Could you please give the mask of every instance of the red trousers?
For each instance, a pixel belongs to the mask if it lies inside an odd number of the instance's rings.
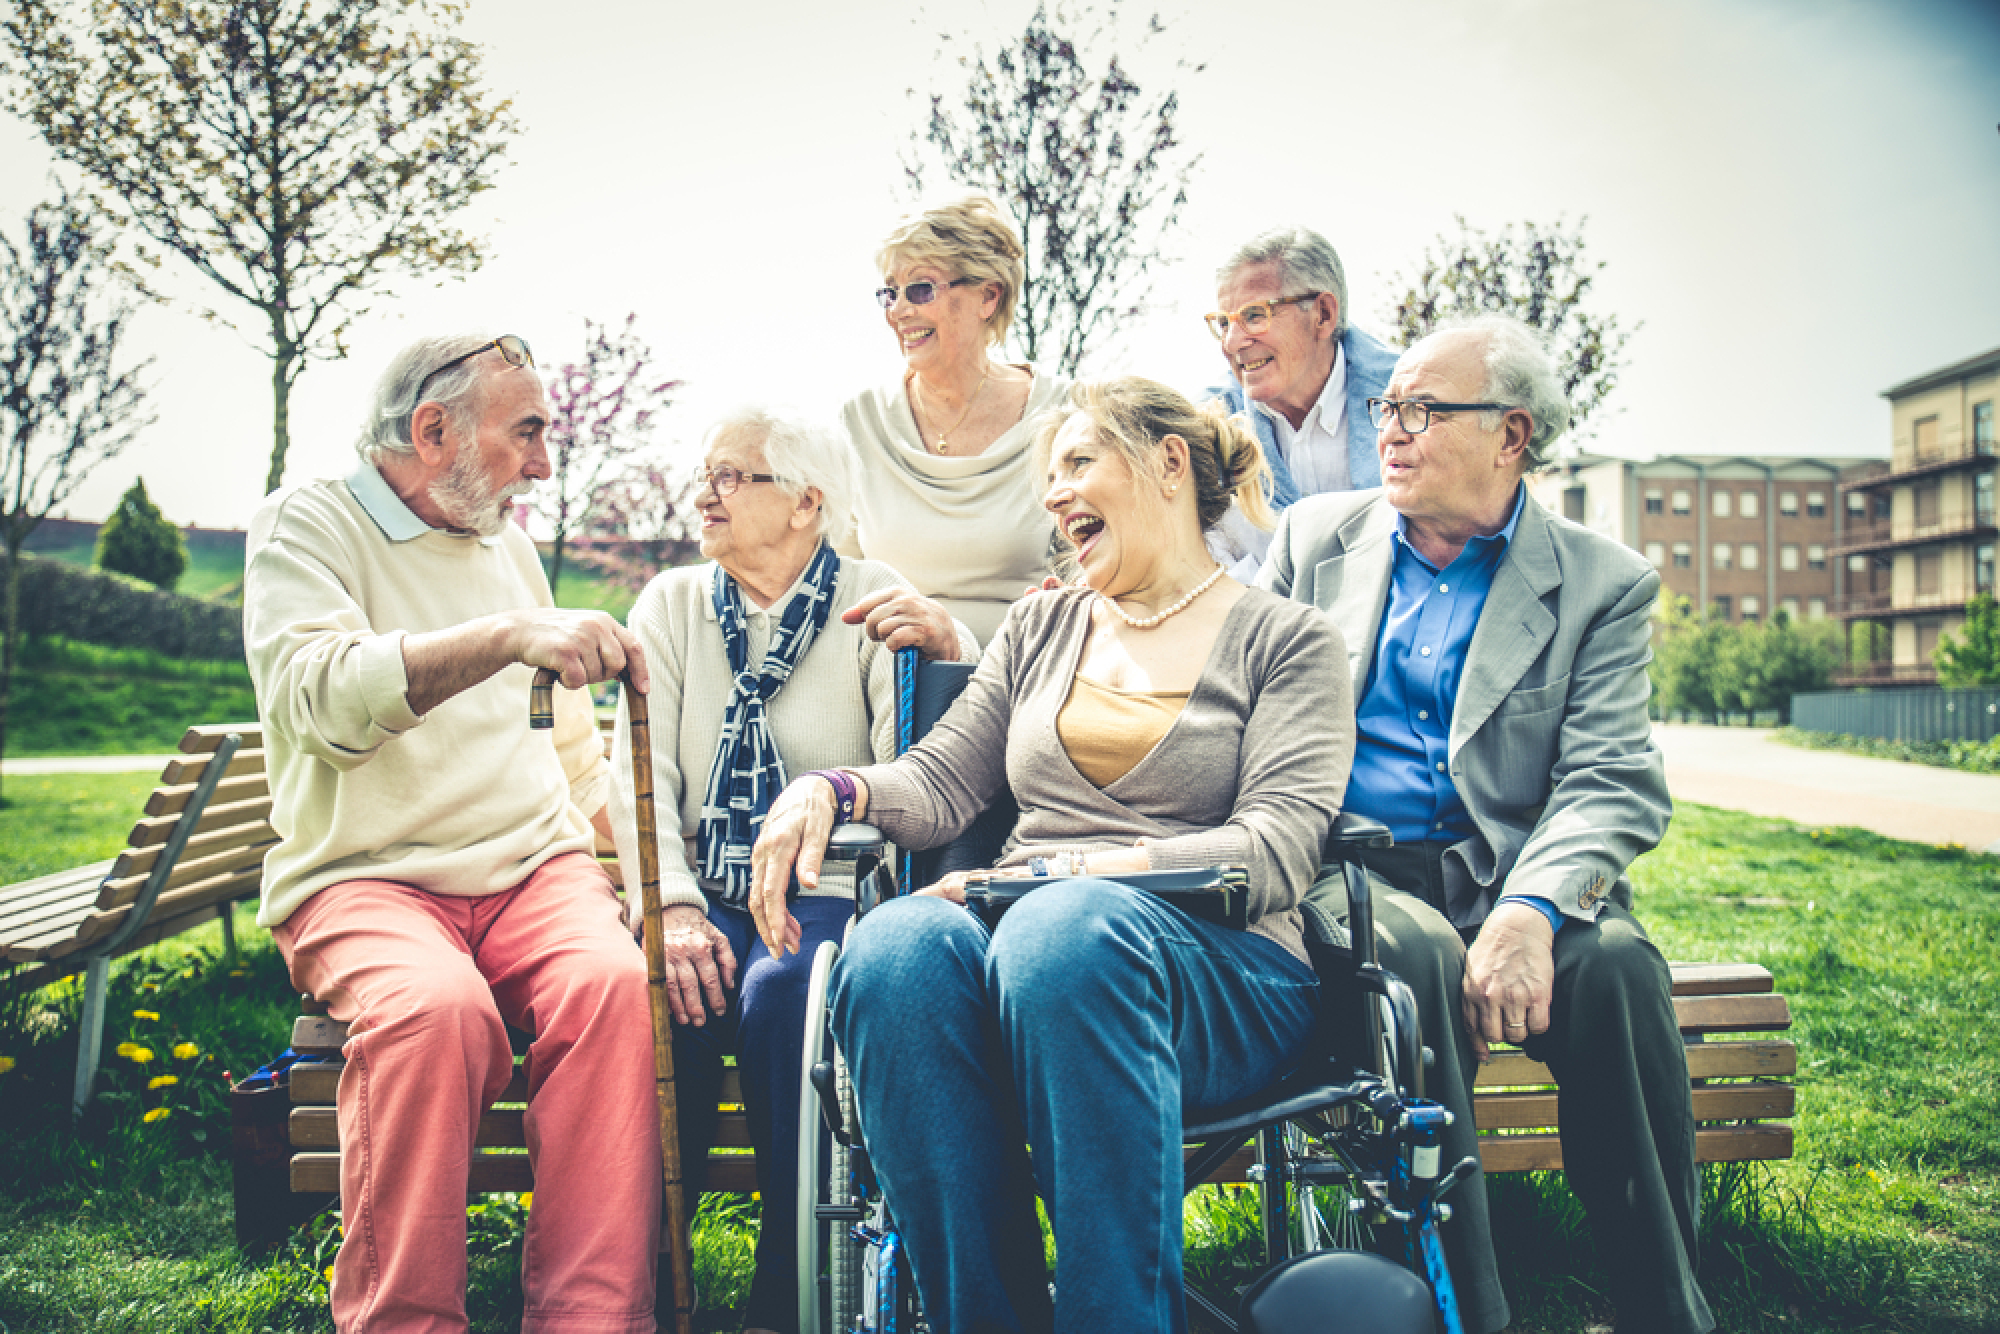
[[[660,1215],[661,1165],[645,966],[603,870],[581,853],[554,858],[512,889],[486,897],[442,896],[390,881],[349,881],[321,890],[272,932],[297,987],[325,1001],[350,1028],[338,1098],[344,1239],[333,1271],[331,1309],[340,1334],[441,1334],[466,1330],[466,1208],[469,1165],[478,1118],[505,1087],[512,1069],[507,1023],[535,1034],[527,1055],[526,1142],[536,1181],[523,1258],[524,1331],[569,1334],[651,1334]]]

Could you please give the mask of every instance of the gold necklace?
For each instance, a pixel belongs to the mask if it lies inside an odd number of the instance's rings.
[[[962,426],[969,416],[972,408],[990,375],[990,360],[988,368],[972,395],[968,398],[966,407],[960,418],[945,430],[939,433],[935,446],[937,452],[941,455],[949,454],[948,435]],[[921,377],[913,371],[910,376],[914,380],[920,407],[922,398]]]
[[[1145,629],[1154,627],[1182,611],[1218,581],[1224,573],[1224,568],[1218,564],[1208,577],[1184,594],[1177,602],[1153,616],[1142,618],[1134,618],[1127,613],[1110,597],[1099,595],[1108,607],[1132,628]]]

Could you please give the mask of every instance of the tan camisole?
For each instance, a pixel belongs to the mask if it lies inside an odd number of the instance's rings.
[[[1089,680],[1078,674],[1073,679],[1070,692],[1056,719],[1057,737],[1076,769],[1100,791],[1130,772],[1168,733],[1186,706],[1190,692],[1124,692]]]

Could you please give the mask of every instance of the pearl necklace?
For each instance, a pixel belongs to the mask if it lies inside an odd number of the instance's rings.
[[[1112,599],[1100,593],[1099,597],[1113,612],[1129,626],[1136,629],[1147,629],[1158,625],[1184,610],[1219,580],[1225,572],[1223,567],[1218,564],[1210,575],[1183,595],[1178,601],[1153,616],[1142,618],[1134,618],[1127,613]]]

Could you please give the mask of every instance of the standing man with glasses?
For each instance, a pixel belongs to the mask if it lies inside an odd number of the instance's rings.
[[[1663,837],[1672,809],[1647,714],[1651,612],[1661,581],[1649,563],[1622,545],[1550,515],[1526,492],[1523,475],[1547,463],[1570,414],[1555,368],[1537,335],[1517,320],[1492,314],[1435,332],[1406,351],[1369,414],[1380,430],[1381,491],[1301,500],[1279,521],[1263,585],[1322,608],[1342,631],[1354,677],[1357,747],[1344,808],[1388,824],[1397,846],[1370,856],[1381,961],[1416,991],[1426,1044],[1437,1054],[1427,1091],[1455,1114],[1444,1143],[1446,1164],[1478,1152],[1470,1087],[1491,1042],[1508,1041],[1551,1069],[1561,1089],[1564,1174],[1584,1205],[1617,1305],[1619,1334],[1702,1334],[1715,1324],[1694,1276],[1699,1196],[1689,1078],[1665,961],[1632,914],[1627,866]],[[1499,1330],[1509,1318],[1493,1255],[1484,1190],[1471,1181],[1454,1192],[1445,1241],[1468,1332]],[[1344,917],[1338,876],[1312,891]]]
[[[514,1073],[507,1025],[528,1030],[526,1138],[538,1185],[522,1263],[526,1331],[651,1334],[662,1180],[645,964],[593,849],[593,826],[608,837],[608,775],[585,686],[628,672],[634,689],[648,687],[638,642],[606,614],[556,610],[533,543],[511,520],[514,498],[551,473],[543,437],[551,413],[526,343],[513,336],[424,338],[399,353],[380,380],[358,446],[363,461],[346,479],[293,485],[266,498],[249,531],[244,608],[246,648],[259,702],[279,842],[265,862],[259,923],[271,930],[297,984],[350,1028],[338,1098],[344,1239],[333,1270],[331,1310],[339,1331],[464,1331],[468,1168],[477,1120]],[[535,667],[561,673],[553,735],[528,728],[528,691]]]
[[[1350,325],[1344,271],[1338,254],[1323,236],[1302,227],[1283,227],[1266,232],[1239,248],[1218,271],[1218,310],[1205,317],[1228,362],[1231,380],[1202,396],[1221,399],[1232,413],[1247,413],[1272,469],[1271,508],[1281,513],[1302,496],[1379,486],[1374,432],[1366,417],[1365,400],[1382,392],[1396,358],[1380,341]],[[1269,550],[1271,537],[1234,509],[1210,535],[1211,552],[1242,582],[1252,583]]]

